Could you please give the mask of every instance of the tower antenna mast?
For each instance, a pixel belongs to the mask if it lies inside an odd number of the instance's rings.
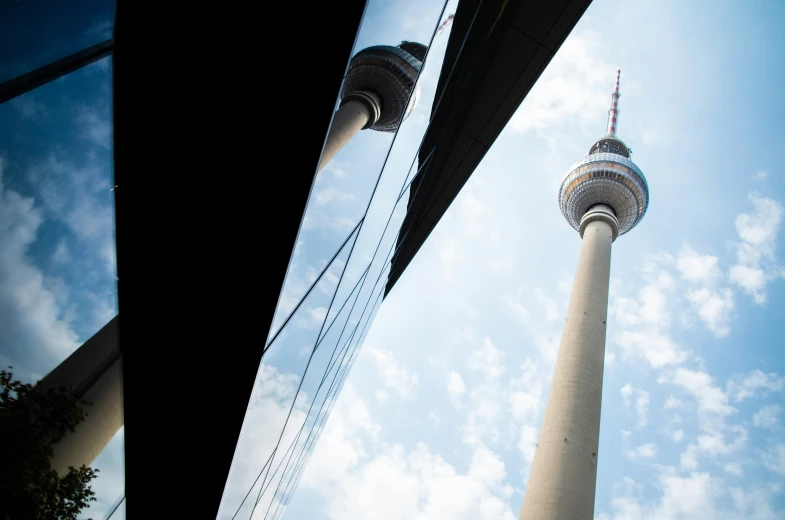
[[[619,89],[620,79],[620,70],[617,70],[617,74],[614,92],[612,94],[612,98],[611,107],[609,111],[609,115],[607,131],[607,135],[614,136],[616,135],[619,111],[618,107],[618,103],[620,95]]]
[[[453,22],[454,18],[454,13],[451,13],[445,20],[438,28],[434,37],[434,40],[441,35],[442,32]]]

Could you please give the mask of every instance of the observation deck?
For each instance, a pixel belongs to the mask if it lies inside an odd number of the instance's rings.
[[[609,135],[595,143],[590,154],[572,165],[560,188],[558,198],[561,211],[565,218],[573,228],[579,231],[581,219],[592,206],[605,205],[612,209],[619,223],[618,233],[621,235],[629,231],[639,223],[645,214],[649,203],[649,192],[646,180],[642,172],[628,157],[629,151],[621,141]],[[617,153],[597,151],[609,148],[616,148]],[[620,148],[617,143],[622,143]]]
[[[416,81],[423,63],[420,57],[424,58],[427,49],[424,45],[414,42],[404,42],[398,47],[382,45],[369,47],[358,52],[351,60],[341,94],[342,103],[353,98],[353,93],[369,91],[380,99],[379,117],[367,127],[371,129],[384,132],[395,132],[400,122],[410,114],[416,105],[419,95],[419,86]]]

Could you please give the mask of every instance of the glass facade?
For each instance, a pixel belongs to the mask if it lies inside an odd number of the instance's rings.
[[[86,464],[98,472],[89,484],[95,496],[81,512],[79,518],[123,518],[124,476],[122,381],[116,320],[118,310],[114,226],[112,115],[112,58],[108,56],[0,104],[0,363],[13,379],[32,386],[33,394],[42,395],[46,389],[64,386],[69,390],[51,412],[61,418],[81,409],[85,414],[73,433],[54,443],[52,467],[63,477],[69,465]],[[0,10],[0,50],[0,82],[8,81],[110,38],[114,23],[115,2],[105,0],[73,2],[4,3]],[[37,422],[31,434],[47,438],[59,419]],[[97,437],[85,432],[94,432],[97,424],[105,425]]]
[[[0,2],[0,83],[77,52],[111,38],[114,24],[115,8],[115,0],[81,0],[65,2],[54,0],[40,0],[35,2]]]
[[[2,191],[4,211],[0,217],[0,227],[6,235],[2,241],[7,249],[3,262],[4,289],[0,298],[4,324],[0,336],[0,359],[4,366],[13,365],[17,376],[28,382],[38,380],[64,360],[117,314],[117,306],[112,179],[110,105],[111,58],[106,58],[55,81],[0,105],[0,155],[2,163]]]
[[[110,56],[0,104],[0,191],[0,240],[5,247],[0,259],[0,359],[23,382],[68,383],[75,399],[90,399],[94,420],[111,414],[116,425],[103,432],[97,453],[89,457],[98,476],[90,483],[96,497],[79,517],[125,518],[124,433],[121,398],[105,400],[102,396],[122,396],[123,385],[118,336],[117,272],[115,259],[112,100],[112,60]],[[271,327],[262,344],[264,358],[258,372],[219,513],[219,518],[282,518],[382,300],[396,241],[407,209],[409,187],[419,170],[417,158],[429,121],[449,31],[442,32],[438,51],[427,56],[401,125],[393,132],[361,131],[315,178]],[[104,0],[84,1],[80,4],[50,5],[51,18],[35,16],[28,5],[2,7],[2,48],[15,50],[0,61],[0,83],[112,38],[115,3]],[[352,55],[365,48],[408,41],[432,45],[435,31],[458,1],[424,4],[417,15],[428,21],[415,28],[393,27],[381,32],[362,25]],[[382,2],[369,2],[370,19]]]
[[[363,130],[343,148],[315,179],[263,359],[217,517],[222,518],[282,518],[381,302],[396,242],[407,209],[409,187],[421,165],[417,163],[418,152],[429,123],[448,34],[443,34],[439,52],[428,55],[419,76],[419,101],[394,134]],[[432,4],[430,28],[423,36],[407,34],[403,28],[397,28],[401,38],[428,44],[441,21],[449,14],[450,4]],[[354,52],[380,42],[362,26]],[[268,434],[262,435],[254,424],[269,423]],[[357,164],[358,158],[367,159],[373,157],[373,165]]]

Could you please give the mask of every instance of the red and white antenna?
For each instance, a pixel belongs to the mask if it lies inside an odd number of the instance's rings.
[[[609,112],[609,116],[607,134],[612,136],[616,136],[618,117],[619,111],[618,106],[618,102],[620,95],[619,89],[620,77],[620,70],[617,70],[617,75],[615,89],[612,95],[612,103]]]
[[[454,13],[448,16],[442,24],[438,28],[434,37],[434,41],[453,21],[454,17]]]

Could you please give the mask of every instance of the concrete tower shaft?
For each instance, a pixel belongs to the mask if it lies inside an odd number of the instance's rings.
[[[594,216],[591,211],[582,226],[583,240],[550,391],[526,490],[520,518],[524,520],[589,520],[593,519],[603,375],[611,249],[616,232],[615,218],[606,208],[598,207]]]
[[[618,236],[627,232],[639,223],[647,210],[649,199],[648,186],[641,170],[630,160],[628,147],[615,136],[618,112],[619,74],[610,111],[608,134],[593,145],[588,156],[572,166],[559,191],[559,206],[565,218],[580,234],[582,241],[575,277],[549,395],[520,515],[521,520],[591,520],[594,515],[609,284],[612,244]]]

